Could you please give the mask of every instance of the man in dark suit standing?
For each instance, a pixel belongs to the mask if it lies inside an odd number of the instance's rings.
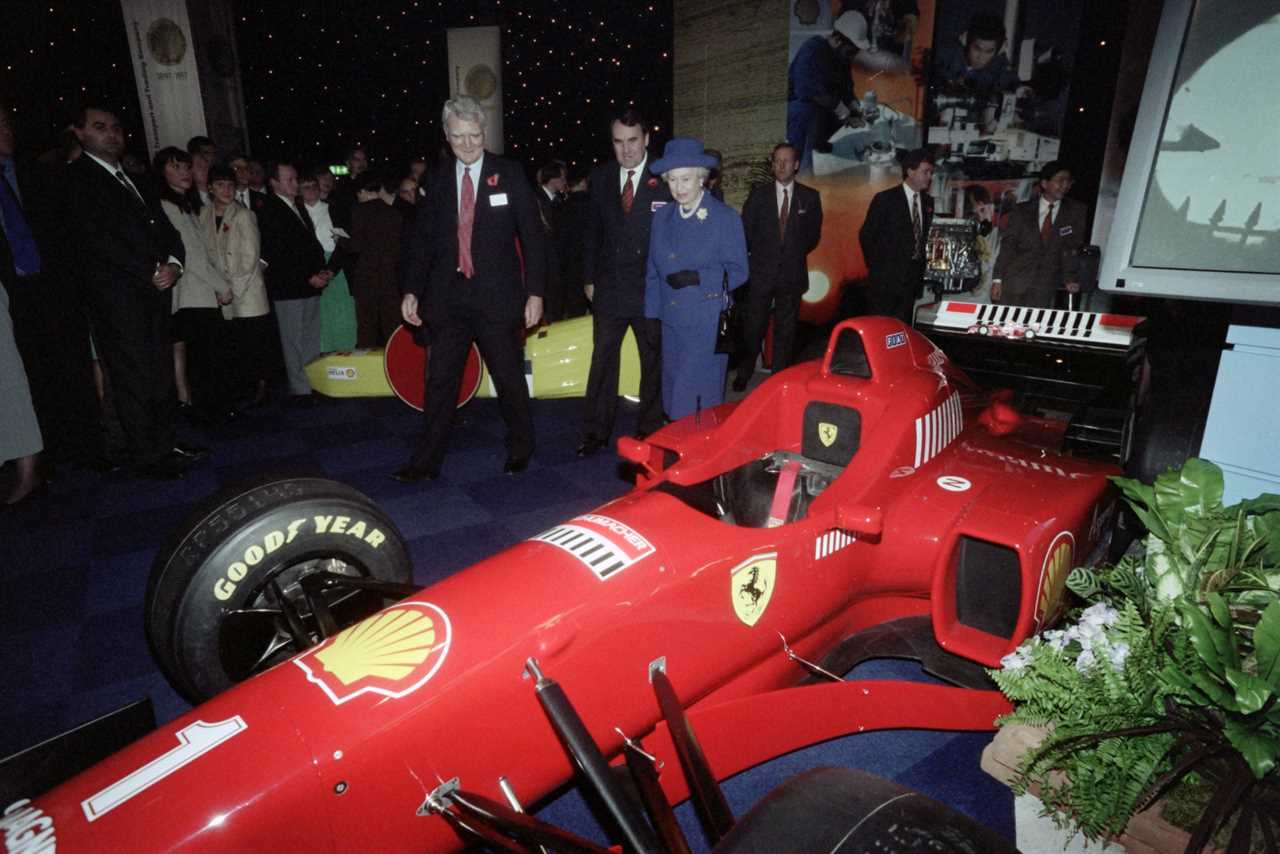
[[[414,326],[426,324],[431,340],[425,385],[424,428],[408,464],[391,475],[402,483],[435,479],[440,473],[466,358],[473,342],[477,344],[495,386],[507,431],[505,473],[523,472],[534,450],[534,431],[523,367],[523,329],[536,325],[542,317],[546,254],[545,238],[532,188],[520,164],[485,151],[485,109],[473,98],[465,96],[445,102],[442,117],[446,139],[456,159],[429,178],[427,197],[417,220],[401,309],[405,321]]]
[[[77,276],[65,262],[65,237],[62,212],[57,209],[65,195],[55,188],[52,173],[42,166],[17,158],[14,122],[10,109],[0,104],[0,228],[7,244],[0,256],[0,280],[8,292],[16,344],[24,362],[48,460],[100,469],[110,466],[103,456],[99,423],[99,410],[94,388],[87,322],[76,286]]]
[[[595,167],[589,180],[590,212],[583,250],[583,273],[586,295],[593,305],[593,350],[587,385],[583,437],[577,451],[579,456],[591,456],[609,443],[616,415],[621,347],[628,327],[635,336],[640,362],[640,399],[636,435],[645,436],[663,425],[661,398],[661,335],[659,321],[644,318],[645,277],[653,212],[672,200],[667,184],[648,170],[648,133],[642,116],[635,109],[627,109],[611,121],[611,137],[616,161]]]
[[[321,333],[318,297],[332,275],[325,267],[324,251],[316,238],[314,226],[304,206],[297,201],[298,185],[297,171],[291,163],[280,161],[268,166],[268,178],[272,193],[257,201],[255,209],[261,235],[261,257],[265,264],[265,281],[277,320],[288,381],[288,393],[296,399],[310,396],[311,388],[305,372],[305,365],[321,353]]]
[[[1084,204],[1064,197],[1074,182],[1070,169],[1060,161],[1050,161],[1039,172],[1039,197],[1018,204],[1010,214],[1007,226],[1003,230],[1000,247],[993,274],[991,294],[993,301],[1002,304],[1053,308],[1058,288],[1074,293],[1079,291],[1079,250],[1085,241],[1086,211]]]
[[[124,436],[130,463],[143,476],[162,478],[182,477],[191,455],[177,449],[175,438],[176,403],[170,321],[172,299],[169,290],[182,272],[183,242],[156,200],[150,197],[124,173],[120,161],[125,146],[122,125],[112,112],[87,106],[72,125],[85,154],[68,166],[67,216],[77,267],[90,310],[97,348],[111,382],[113,402]]]
[[[773,371],[780,371],[793,363],[796,326],[801,299],[808,287],[807,255],[817,246],[821,236],[823,217],[820,193],[794,180],[799,167],[797,148],[789,142],[774,147],[771,159],[774,182],[753,187],[743,207],[742,216],[748,248],[750,273],[744,351],[741,355],[733,388],[737,391],[744,391],[754,369],[771,308],[774,314]]]
[[[899,318],[908,324],[912,324],[915,300],[923,293],[923,275],[925,264],[925,247],[933,213],[933,199],[925,192],[930,185],[934,167],[931,155],[924,149],[916,149],[903,156],[901,163],[904,178],[900,185],[880,192],[873,199],[858,237],[869,272],[868,302],[871,313]]]

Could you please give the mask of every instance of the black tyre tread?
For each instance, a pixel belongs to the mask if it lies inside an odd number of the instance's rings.
[[[184,670],[175,641],[189,592],[218,548],[240,531],[291,505],[321,501],[353,507],[377,522],[387,535],[390,577],[383,579],[407,583],[412,581],[412,567],[404,541],[393,521],[369,498],[354,488],[327,479],[310,477],[282,478],[263,477],[227,486],[200,503],[170,535],[154,559],[144,600],[144,618],[148,645],[163,674],[183,696],[194,703],[207,699],[208,693],[199,689]]]

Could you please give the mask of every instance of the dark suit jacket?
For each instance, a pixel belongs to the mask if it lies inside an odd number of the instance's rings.
[[[875,194],[859,234],[859,242],[869,270],[869,283],[873,290],[882,289],[887,292],[910,291],[912,298],[919,297],[923,291],[924,249],[933,214],[933,199],[921,192],[921,241],[919,258],[913,259],[913,226],[905,192],[900,184]]]
[[[785,234],[779,235],[776,183],[772,181],[752,189],[742,209],[742,216],[749,256],[751,287],[772,290],[795,290],[803,294],[808,289],[807,256],[820,241],[823,216],[820,194],[816,190],[793,181]]]
[[[64,166],[51,169],[33,161],[16,158],[14,163],[22,211],[36,242],[45,276],[67,275],[67,267],[63,257],[69,244],[66,232],[68,217],[64,211],[67,194],[63,189]],[[21,283],[16,276],[11,255],[0,264],[0,278],[11,294]],[[48,288],[47,277],[42,283],[31,285],[35,287]]]
[[[385,294],[398,294],[398,271],[401,248],[401,237],[405,222],[405,216],[400,209],[379,199],[357,204],[351,215],[351,237],[346,243],[346,251],[355,257],[354,265],[347,263],[350,274],[350,289],[352,293]]]
[[[545,238],[532,188],[520,164],[485,151],[481,175],[476,183],[475,218],[470,249],[475,273],[468,282],[458,283],[457,192],[454,160],[449,161],[428,178],[427,196],[419,206],[405,289],[419,298],[419,314],[428,326],[448,321],[451,306],[478,309],[492,322],[514,320],[521,316],[528,296],[543,296],[546,265]]]
[[[278,196],[273,193],[260,200],[255,200],[255,207],[261,238],[261,259],[267,263],[264,273],[268,293],[272,300],[292,300],[318,297],[321,291],[308,285],[309,278],[321,270],[325,264],[324,251],[318,241],[308,219],[305,224],[296,211]]]
[[[157,198],[147,197],[145,203],[89,156],[85,155],[67,167],[69,184],[65,189],[69,230],[78,258],[81,281],[90,289],[113,291],[121,288],[136,289],[149,297],[157,293],[151,281],[158,263],[166,263],[170,257],[183,261],[185,256],[181,238],[161,208]],[[138,186],[145,195],[147,188]],[[166,291],[163,299],[171,300]]]
[[[1015,206],[1001,235],[1000,248],[992,278],[1001,280],[1004,294],[1017,295],[1035,292],[1038,300],[1051,302],[1055,291],[1078,276],[1079,265],[1078,248],[1086,242],[1086,208],[1081,202],[1064,198],[1054,220],[1048,240],[1041,240],[1038,216],[1039,198],[1034,198]]]
[[[624,216],[621,206],[621,167],[616,161],[599,165],[592,172],[589,185],[591,210],[583,248],[583,283],[594,285],[593,311],[619,317],[638,317],[644,314],[645,280],[653,212],[663,204],[670,203],[672,198],[664,179],[649,172],[650,156],[643,173],[636,176],[637,183],[630,214]]]
[[[545,291],[549,295],[561,285],[561,267],[560,263],[563,220],[563,202],[553,203],[542,189],[534,185],[533,194],[536,201],[545,239],[544,243],[546,252],[546,268]]]

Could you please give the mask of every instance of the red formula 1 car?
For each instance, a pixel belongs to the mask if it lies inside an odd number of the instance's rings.
[[[835,735],[888,727],[984,729],[1008,706],[981,673],[1056,614],[1067,571],[1097,547],[1114,501],[1105,479],[1116,467],[1057,454],[1064,424],[1031,417],[994,435],[979,423],[988,400],[926,338],[888,318],[858,318],[836,326],[823,358],[781,371],[744,400],[677,422],[644,441],[623,439],[619,451],[640,469],[635,489],[342,629],[342,615],[361,589],[403,580],[404,549],[390,520],[351,490],[321,481],[297,480],[255,487],[210,509],[177,536],[158,562],[148,597],[150,639],[165,672],[190,697],[209,701],[41,797],[11,805],[6,815],[66,851],[167,850],[436,851],[463,846],[451,784],[501,802],[500,778],[528,803],[569,781],[575,765],[560,745],[576,732],[612,759],[632,740],[676,769],[680,726],[662,715],[650,683],[666,683],[680,698],[715,779]],[[860,656],[926,658],[926,667],[965,687],[877,681],[801,685],[818,667],[843,673]],[[571,695],[585,725],[574,730],[543,711],[541,670]],[[657,782],[673,801],[686,795],[689,783],[665,771]],[[283,659],[226,691],[231,682]]]

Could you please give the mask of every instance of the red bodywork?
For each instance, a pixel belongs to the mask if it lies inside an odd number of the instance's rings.
[[[662,657],[718,778],[797,747],[845,733],[885,727],[984,729],[1007,707],[998,693],[893,681],[795,687],[807,673],[781,652],[780,633],[802,657],[818,661],[842,639],[890,618],[929,614],[940,646],[992,666],[1057,609],[1066,571],[1093,549],[1112,499],[1105,480],[1115,467],[1057,455],[1062,425],[1030,419],[999,439],[977,423],[988,401],[927,339],[887,318],[861,318],[838,325],[825,358],[781,371],[744,401],[683,420],[623,452],[648,461],[634,490],[596,510],[497,554],[215,698],[32,803],[9,807],[9,825],[52,834],[60,850],[452,851],[462,844],[441,818],[415,812],[443,778],[499,799],[498,778],[505,775],[528,804],[570,779],[571,768],[522,671],[529,656],[565,688],[607,756],[621,746],[615,727],[671,759],[647,675],[651,663]],[[801,519],[777,527],[743,528],[694,509],[661,487],[696,484],[774,451],[801,452],[805,407],[814,400],[855,408],[861,417],[861,446]],[[957,605],[957,545],[964,536],[1016,551],[1016,626],[1008,636],[995,636],[967,624]],[[830,372],[836,338],[849,331],[861,337],[871,375],[867,380]],[[662,781],[674,797],[684,793],[674,761]],[[749,745],[741,737],[742,721],[751,721]]]

